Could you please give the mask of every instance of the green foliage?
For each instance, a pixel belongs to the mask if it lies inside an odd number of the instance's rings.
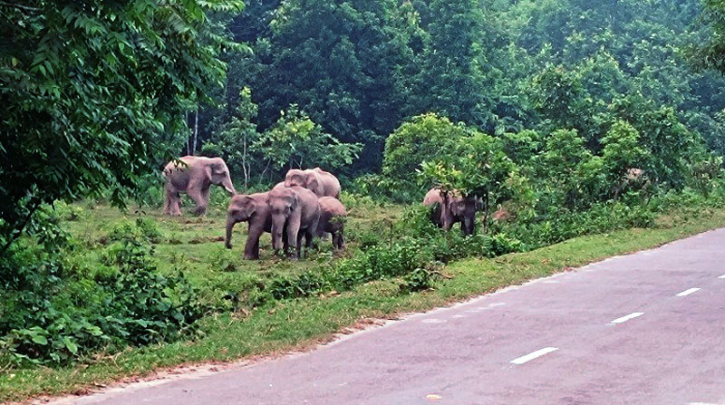
[[[641,145],[639,132],[631,125],[624,121],[618,121],[612,127],[607,134],[602,140],[604,147],[602,157],[604,165],[609,175],[611,184],[616,182],[626,175],[628,170],[635,168],[647,167],[650,157],[647,152]]]
[[[508,180],[515,176],[516,166],[506,155],[501,141],[486,134],[471,130],[470,135],[463,138],[447,153],[439,151],[433,160],[424,162],[419,173],[419,180],[424,184],[429,184],[447,193],[457,192],[466,197],[472,196],[482,198],[486,212],[493,205],[506,198],[510,191]]]
[[[382,171],[384,175],[398,182],[411,182],[411,177],[424,161],[437,154],[448,152],[468,135],[468,130],[464,125],[452,123],[448,118],[439,116],[435,114],[417,116],[404,123],[389,136],[386,142]]]
[[[254,122],[258,113],[258,106],[252,102],[250,89],[246,86],[240,93],[239,104],[229,122],[227,122],[213,135],[211,140],[203,145],[201,153],[207,156],[222,157],[233,174],[243,174],[246,190],[249,186],[249,182],[254,168],[259,170],[260,164],[254,152],[252,145],[259,140],[260,135]]]
[[[426,269],[418,268],[403,278],[403,282],[400,287],[402,292],[407,293],[418,292],[427,290],[432,287],[434,279],[432,272]]]
[[[176,340],[190,336],[196,329],[196,321],[204,315],[205,309],[198,302],[195,291],[182,274],[162,276],[156,269],[152,258],[153,252],[138,236],[152,233],[148,230],[155,228],[146,221],[139,221],[136,230],[131,224],[118,232],[119,242],[109,247],[99,263],[88,263],[80,260],[77,245],[53,225],[58,219],[51,210],[43,208],[40,215],[49,216],[42,222],[51,225],[33,230],[35,238],[22,240],[11,248],[10,254],[0,259],[0,341],[0,357],[7,357],[17,364],[46,364],[53,365],[70,363],[99,351],[114,353],[128,346],[140,346]]]
[[[19,5],[0,3],[0,30],[8,40],[0,51],[0,102],[4,107],[0,142],[0,253],[4,253],[25,227],[41,204],[110,192],[114,203],[122,205],[126,196],[139,191],[140,179],[175,153],[183,123],[181,119],[185,101],[200,96],[223,80],[225,64],[217,58],[222,47],[233,46],[228,40],[211,32],[206,13],[240,11],[243,5],[239,0],[169,3],[152,0],[137,0],[130,2],[32,0]]]
[[[259,138],[251,147],[256,150],[268,161],[280,170],[287,168],[301,168],[314,165],[334,169],[338,169],[344,166],[352,164],[361,148],[361,144],[352,144],[342,143],[329,134],[324,132],[321,127],[313,122],[305,113],[301,111],[293,104],[288,111],[284,112],[276,124],[263,134]]]

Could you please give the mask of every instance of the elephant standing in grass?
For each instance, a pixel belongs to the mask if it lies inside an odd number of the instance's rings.
[[[244,258],[248,260],[259,260],[259,240],[264,232],[271,233],[272,229],[272,222],[271,209],[269,205],[269,192],[249,195],[234,195],[227,211],[226,238],[226,249],[232,249],[231,241],[233,228],[238,222],[249,222],[247,239],[244,252]]]
[[[324,171],[319,168],[311,170],[307,170],[291,169],[286,175],[284,184],[287,188],[297,186],[305,188],[312,191],[318,197],[323,197],[327,196],[339,199],[341,188],[338,179],[330,173]]]
[[[344,249],[344,223],[347,216],[346,210],[342,203],[337,199],[332,197],[321,197],[319,201],[321,211],[317,234],[320,236],[325,232],[332,234],[333,249]]]
[[[174,161],[167,164],[163,173],[166,180],[165,189],[164,214],[175,216],[182,215],[180,208],[180,193],[186,193],[195,202],[196,206],[194,213],[201,216],[206,213],[211,185],[219,185],[232,195],[236,193],[226,164],[223,159],[191,156],[187,156],[179,159],[181,163]]]
[[[431,207],[431,220],[438,226],[449,232],[455,223],[460,222],[463,235],[466,236],[475,234],[475,224],[476,214],[482,207],[482,202],[479,198],[473,197],[462,197],[460,193],[456,191],[445,193],[438,189],[434,188],[429,191],[426,195],[423,202],[425,206]]]
[[[291,187],[275,187],[269,194],[269,205],[271,210],[273,247],[276,252],[282,249],[286,252],[288,247],[292,247],[295,259],[300,257],[302,236],[306,241],[306,247],[309,249],[316,234],[320,217],[320,207],[317,196],[310,190],[296,186]],[[282,239],[286,236],[286,242]]]

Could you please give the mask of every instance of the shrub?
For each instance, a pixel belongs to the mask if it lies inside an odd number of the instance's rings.
[[[423,291],[430,289],[433,283],[433,279],[432,272],[423,268],[419,268],[404,277],[403,282],[400,287],[401,292],[408,293]]]
[[[83,257],[75,254],[75,246],[59,228],[51,226],[32,230],[34,238],[24,238],[0,259],[0,357],[10,358],[14,363],[65,364],[97,351],[115,352],[129,345],[137,346],[182,339],[195,330],[197,321],[206,310],[198,302],[195,291],[181,274],[168,276],[159,274],[152,259],[153,249],[145,245],[145,239],[133,233],[124,236],[103,255],[105,265],[85,262]],[[48,219],[44,224],[55,222],[52,212],[47,211]]]

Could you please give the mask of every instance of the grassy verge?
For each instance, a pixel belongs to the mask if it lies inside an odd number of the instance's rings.
[[[367,318],[390,318],[408,312],[423,311],[531,279],[552,274],[567,268],[579,266],[608,257],[649,248],[707,230],[725,226],[725,209],[681,212],[659,217],[653,229],[634,229],[578,238],[531,252],[502,256],[495,259],[465,260],[451,264],[443,271],[452,278],[437,281],[435,289],[421,293],[401,294],[399,288],[400,280],[388,280],[366,284],[346,293],[302,299],[279,301],[248,314],[243,313],[219,315],[205,319],[203,329],[206,334],[195,341],[125,351],[112,357],[100,355],[85,365],[58,369],[40,368],[5,371],[0,374],[0,402],[26,399],[33,396],[83,392],[99,384],[107,384],[124,378],[150,375],[157,369],[191,363],[223,362],[305,348],[327,340],[336,333]],[[214,259],[218,243],[207,249],[193,248],[203,244],[187,242],[201,238],[210,223],[179,220],[163,225],[166,230],[179,228],[168,240],[188,240],[179,254],[169,246],[159,246],[160,259],[167,260],[174,255],[187,255],[179,263],[192,263],[186,269],[199,286],[206,286],[210,294],[220,288],[229,288],[225,284],[246,277],[247,272],[294,272],[300,267],[320,265],[323,256],[297,264],[246,264],[244,269],[231,273],[215,270],[204,264]],[[103,233],[103,226],[98,223],[86,224],[80,221],[73,225],[75,233],[84,232],[90,240],[97,240]],[[92,217],[104,223],[122,220],[105,210]],[[243,238],[237,235],[236,255]],[[207,221],[220,221],[214,214]],[[384,215],[395,215],[393,208]]]

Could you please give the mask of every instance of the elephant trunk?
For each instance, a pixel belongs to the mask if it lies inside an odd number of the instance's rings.
[[[273,218],[272,225],[272,234],[273,250],[278,251],[283,248],[283,242],[284,226],[286,218],[282,215],[278,215]]]
[[[467,236],[473,235],[475,231],[475,216],[466,216],[464,219],[463,223],[464,235]]]
[[[231,195],[235,195],[236,191],[234,187],[230,177],[227,175],[227,177],[223,180],[222,185],[227,192]]]
[[[234,227],[237,222],[233,216],[228,216],[227,220],[226,229],[226,235],[225,244],[227,249],[231,249],[232,247],[231,242],[232,236],[232,232]]]

